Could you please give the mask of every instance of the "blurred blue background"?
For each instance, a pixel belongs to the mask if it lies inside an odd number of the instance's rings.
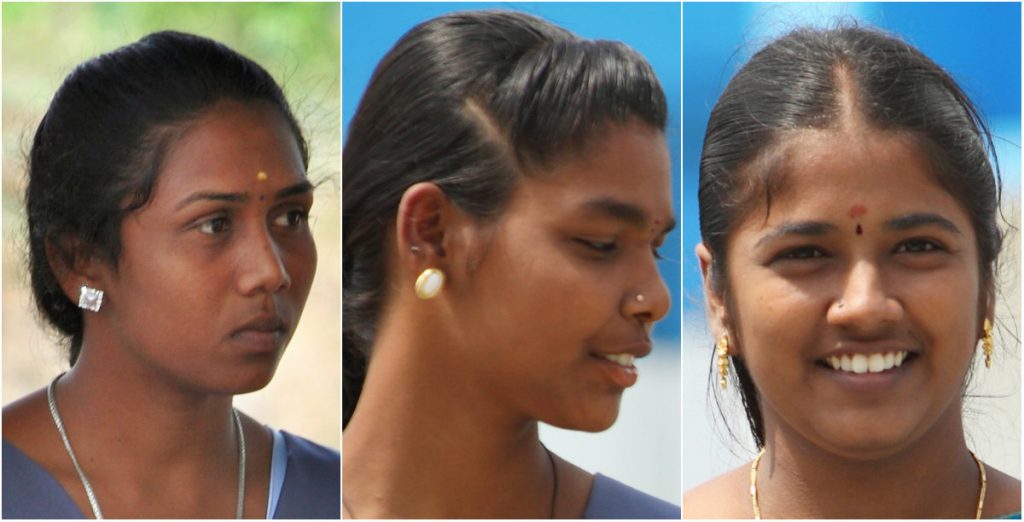
[[[651,64],[662,83],[669,105],[667,137],[673,167],[672,194],[680,193],[680,4],[674,3],[418,3],[344,3],[342,11],[342,86],[343,138],[376,64],[404,33],[420,22],[449,12],[482,9],[509,9],[536,15],[586,38],[622,41],[640,52]],[[661,273],[670,290],[673,304],[667,316],[654,329],[655,350],[650,356],[636,363],[641,375],[637,385],[625,392],[619,419],[613,428],[599,434],[573,432],[542,425],[541,437],[553,451],[588,471],[600,472],[676,504],[680,502],[680,329],[681,307],[680,276],[680,234],[678,226],[668,237],[662,249]],[[675,215],[678,223],[680,205],[677,197],[673,198]]]
[[[828,27],[847,21],[875,26],[904,38],[952,74],[991,126],[1002,171],[1004,214],[1012,225],[1019,228],[1020,193],[1021,65],[1020,3],[731,3],[727,4],[687,3],[684,7],[683,193],[684,223],[683,257],[684,371],[684,489],[688,489],[751,458],[752,447],[736,393],[728,393],[723,409],[728,422],[723,426],[707,393],[713,346],[704,318],[704,303],[699,265],[693,252],[700,239],[697,195],[700,154],[710,110],[730,79],[753,53],[775,38],[801,25]],[[968,404],[967,438],[982,459],[1015,476],[1020,476],[1020,380],[1018,342],[1009,338],[1001,346],[1012,347],[999,374],[990,371],[972,382],[968,395],[994,396],[999,399]],[[1004,248],[1001,284],[1003,294],[997,304],[997,322],[1015,328],[1020,316],[1020,266],[1018,233],[1013,232]],[[728,428],[738,435],[738,440],[731,439]]]

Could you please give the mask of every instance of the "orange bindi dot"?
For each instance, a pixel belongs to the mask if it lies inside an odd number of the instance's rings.
[[[258,182],[262,182],[267,180],[268,179],[268,175],[263,171],[259,171],[256,177]]]
[[[849,209],[848,214],[850,218],[856,218],[866,214],[867,211],[864,205],[856,204]]]

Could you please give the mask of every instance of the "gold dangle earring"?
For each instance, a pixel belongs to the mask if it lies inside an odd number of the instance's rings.
[[[986,318],[983,323],[983,329],[982,346],[985,357],[985,364],[986,368],[991,368],[991,358],[993,350],[992,323]]]
[[[719,378],[719,383],[722,390],[727,389],[728,385],[727,379],[729,370],[728,347],[729,346],[728,335],[723,335],[716,344],[717,363]]]

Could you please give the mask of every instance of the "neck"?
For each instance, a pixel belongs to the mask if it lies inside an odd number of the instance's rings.
[[[756,481],[762,518],[974,518],[980,490],[979,470],[965,443],[958,404],[950,408],[951,413],[941,418],[931,430],[909,446],[877,458],[865,459],[849,458],[821,448],[779,423],[766,420],[766,451],[760,462]]]
[[[380,329],[371,363],[357,409],[343,433],[344,501],[354,517],[415,518],[546,518],[550,516],[553,481],[551,463],[539,442],[536,421],[502,409],[467,372],[457,372],[438,355],[442,340],[411,336],[409,330]]]
[[[236,460],[236,444],[231,408],[232,396],[197,393],[166,381],[130,357],[112,356],[111,346],[94,343],[84,346],[81,356],[73,368],[59,380],[56,389],[57,406],[77,450],[84,454],[105,455],[104,459],[114,466],[138,467],[141,462],[152,473],[223,461],[227,462]]]

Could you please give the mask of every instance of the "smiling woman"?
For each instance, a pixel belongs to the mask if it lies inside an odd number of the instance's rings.
[[[54,378],[48,387],[15,401],[3,409],[3,517],[8,518],[104,518],[337,518],[339,511],[339,454],[302,438],[263,425],[232,407],[233,396],[267,386],[302,314],[317,266],[316,249],[307,223],[314,188],[305,176],[309,158],[306,141],[279,86],[262,67],[218,42],[188,34],[165,30],[83,63],[68,76],[55,95],[32,140],[26,196],[32,288],[39,311],[68,341],[71,370]]]
[[[538,438],[538,421],[573,430],[604,431],[616,421],[623,392],[638,380],[634,360],[651,352],[650,330],[669,308],[668,291],[657,270],[658,248],[673,225],[669,158],[665,141],[666,99],[649,64],[633,50],[619,42],[586,40],[531,15],[501,11],[454,13],[423,22],[405,34],[379,64],[351,124],[344,152],[343,192],[344,384],[344,516],[376,518],[679,518],[679,509],[606,477],[585,472],[547,450]]]
[[[989,157],[993,144],[986,125],[954,80],[920,51],[881,31],[859,27],[798,29],[761,49],[732,79],[710,115],[700,166],[701,245],[697,246],[711,326],[717,338],[716,371],[721,387],[738,386],[759,453],[754,460],[687,493],[684,500],[686,518],[951,518],[1020,516],[1020,481],[984,464],[970,451],[964,436],[962,399],[979,341],[987,364],[991,354],[996,285],[993,271],[1004,238],[997,224],[999,185]]]

